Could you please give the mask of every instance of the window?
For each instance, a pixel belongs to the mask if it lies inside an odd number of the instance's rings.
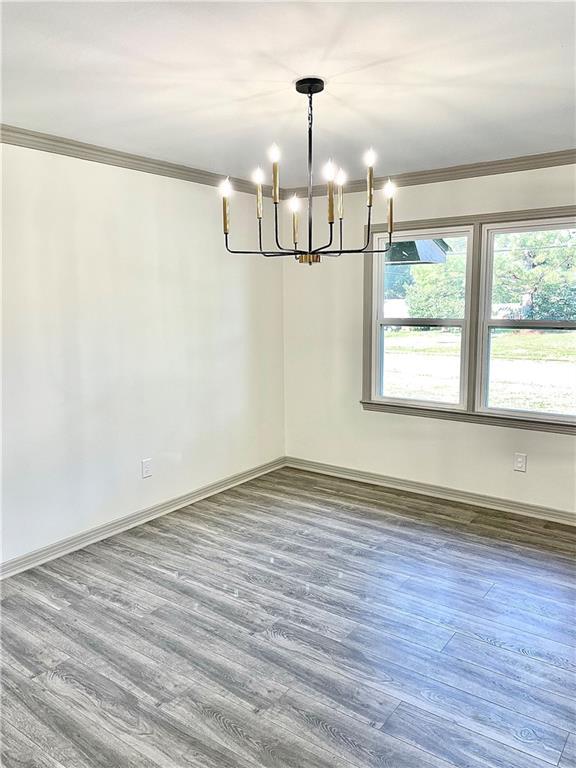
[[[376,352],[377,397],[387,401],[435,404],[439,407],[464,408],[465,402],[467,343],[467,294],[469,253],[472,237],[471,230],[443,230],[420,233],[407,233],[395,242],[388,258],[379,259],[377,303],[378,341]]]
[[[425,229],[404,229],[396,233],[391,251],[367,257],[366,336],[363,404],[366,408],[533,428],[573,431],[576,423],[576,219],[508,220],[504,215],[471,217],[465,224],[444,219]],[[385,235],[374,236],[374,248],[384,248]]]
[[[481,379],[480,403],[483,410],[504,413],[523,414],[535,418],[576,417],[576,226],[568,227],[566,222],[486,226],[484,233],[485,304],[483,313],[482,342],[483,375]]]

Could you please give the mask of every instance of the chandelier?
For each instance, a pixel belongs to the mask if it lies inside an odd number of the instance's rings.
[[[262,232],[264,172],[259,167],[253,174],[252,179],[256,188],[256,205],[258,250],[251,251],[231,249],[229,241],[230,231],[230,197],[233,191],[229,177],[220,184],[223,210],[223,229],[226,249],[232,254],[248,254],[269,257],[293,256],[300,263],[311,264],[320,262],[322,256],[337,257],[343,254],[384,253],[391,249],[393,228],[393,199],[395,186],[390,180],[382,187],[387,200],[387,225],[388,241],[384,249],[369,250],[372,233],[372,211],[374,191],[374,164],[377,156],[371,148],[363,155],[366,168],[367,222],[363,245],[357,248],[343,249],[344,187],[347,175],[330,160],[324,166],[323,173],[326,183],[327,205],[327,216],[329,228],[329,238],[326,244],[314,248],[313,188],[313,96],[324,89],[324,81],[313,76],[297,80],[295,86],[298,93],[307,95],[308,99],[307,223],[307,230],[301,242],[299,216],[301,200],[295,195],[287,201],[292,215],[292,247],[284,247],[280,241],[279,228],[280,174],[279,170],[280,150],[275,143],[269,150],[269,159],[272,164],[272,199],[274,206],[274,232],[275,248],[264,249]],[[335,213],[338,219],[337,232],[338,246],[335,245]]]

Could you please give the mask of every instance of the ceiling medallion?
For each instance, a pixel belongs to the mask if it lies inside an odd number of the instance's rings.
[[[230,199],[233,189],[228,178],[221,183],[220,190],[223,200],[223,228],[226,248],[230,253],[262,255],[266,257],[291,256],[301,263],[311,264],[320,262],[322,256],[337,257],[343,254],[384,253],[391,249],[393,228],[393,198],[395,187],[390,180],[382,188],[388,202],[387,228],[388,242],[384,249],[370,251],[374,184],[373,166],[377,157],[371,148],[364,154],[364,162],[367,168],[366,186],[367,200],[367,221],[364,245],[353,249],[342,248],[344,208],[343,196],[346,173],[329,159],[323,170],[328,201],[327,214],[329,229],[329,239],[326,245],[314,247],[313,192],[313,96],[324,89],[324,80],[314,77],[308,77],[296,81],[296,91],[308,97],[308,159],[307,182],[307,230],[300,241],[299,215],[301,200],[295,195],[287,201],[292,214],[292,247],[286,248],[280,244],[278,210],[280,202],[279,168],[280,150],[275,143],[269,150],[269,159],[272,164],[272,198],[274,206],[274,225],[275,247],[271,249],[264,249],[262,239],[263,193],[264,172],[259,167],[253,174],[252,179],[256,187],[256,211],[258,226],[258,250],[252,251],[233,250],[229,243],[230,221]],[[334,232],[335,214],[338,219],[338,247],[334,245]]]

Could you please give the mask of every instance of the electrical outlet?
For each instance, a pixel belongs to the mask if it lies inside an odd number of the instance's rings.
[[[521,453],[514,453],[513,466],[514,471],[523,472],[527,472],[527,454]]]
[[[148,478],[152,476],[152,458],[146,458],[141,460],[141,476],[143,479]]]

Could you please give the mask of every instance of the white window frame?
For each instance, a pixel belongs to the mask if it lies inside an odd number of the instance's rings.
[[[414,406],[421,408],[450,411],[454,410],[466,411],[468,407],[468,381],[470,340],[470,319],[473,225],[463,227],[440,227],[421,230],[404,230],[393,235],[393,242],[403,242],[417,239],[424,240],[467,236],[465,306],[464,317],[460,319],[432,318],[389,318],[383,316],[383,291],[384,285],[383,274],[386,254],[377,254],[373,261],[373,287],[373,306],[372,311],[375,323],[372,335],[372,385],[371,392],[373,401],[397,405]],[[455,327],[461,329],[460,366],[460,390],[458,403],[451,403],[413,398],[400,398],[381,395],[382,349],[381,338],[382,328],[387,326],[411,327]],[[375,248],[380,249],[385,247],[388,235],[379,234],[374,237]],[[422,269],[429,268],[434,269],[433,265],[422,265]]]
[[[576,322],[566,321],[534,320],[512,320],[492,319],[493,246],[495,234],[529,232],[576,227],[576,220],[556,219],[499,223],[485,225],[482,229],[480,302],[479,308],[478,357],[480,363],[476,384],[476,394],[477,412],[499,417],[515,417],[528,418],[535,421],[576,424],[576,417],[549,412],[496,407],[488,405],[490,354],[490,345],[489,340],[491,328],[567,330],[576,330]]]
[[[364,410],[460,421],[495,426],[570,434],[576,434],[576,417],[548,413],[488,407],[485,399],[488,371],[488,327],[513,327],[516,321],[490,320],[491,308],[488,304],[491,291],[491,251],[487,245],[494,232],[576,227],[576,206],[499,212],[397,223],[393,240],[399,242],[416,238],[457,234],[468,234],[467,284],[465,326],[462,337],[461,362],[466,367],[461,379],[461,402],[457,405],[412,399],[382,397],[380,393],[379,324],[428,325],[431,318],[384,318],[380,316],[382,283],[380,271],[381,264],[379,255],[366,254],[364,265],[364,328],[362,393],[361,404]],[[576,330],[576,321],[525,321],[531,327]],[[387,239],[385,225],[374,225],[373,248],[383,247]]]

